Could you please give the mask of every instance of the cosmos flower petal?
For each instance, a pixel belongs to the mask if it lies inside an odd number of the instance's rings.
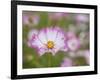
[[[46,35],[47,33],[47,39],[50,41],[54,41],[57,33],[57,30],[54,28],[47,28]]]
[[[44,45],[45,43],[46,45],[47,41],[46,30],[44,29],[43,29],[39,31],[38,37]]]
[[[46,48],[40,48],[38,49],[37,50],[38,54],[41,56],[48,51],[47,50]]]
[[[65,38],[63,33],[59,32],[58,32],[55,42],[55,46],[61,48],[63,48],[65,45]]]
[[[36,38],[35,39],[35,40],[31,42],[31,44],[33,48],[36,47],[41,48],[41,47],[45,48],[45,46],[38,37]]]
[[[55,47],[57,48],[53,48],[51,51],[51,52],[54,56],[59,50],[59,48]]]

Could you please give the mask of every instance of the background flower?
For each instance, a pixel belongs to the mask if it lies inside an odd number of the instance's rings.
[[[73,63],[71,59],[69,58],[64,58],[62,64],[61,62],[61,67],[69,67],[73,65]]]
[[[33,29],[32,31],[31,29],[28,35],[28,46],[31,47],[31,46],[30,42],[35,40],[37,36],[38,32],[36,29]]]
[[[79,38],[75,35],[76,34],[72,32],[68,32],[66,36],[67,37],[66,44],[69,50],[72,51],[76,51],[80,46],[80,42]]]
[[[79,23],[85,23],[89,22],[89,16],[85,14],[77,14],[75,17],[76,21]]]
[[[29,26],[29,27],[33,27],[37,25],[38,25],[38,24],[40,20],[40,19],[39,15],[33,14],[29,14],[25,13],[22,15],[23,23],[23,24]]]

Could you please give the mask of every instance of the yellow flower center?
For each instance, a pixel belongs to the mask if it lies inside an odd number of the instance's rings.
[[[48,41],[47,43],[47,47],[50,49],[52,49],[54,46],[54,42],[52,41]]]

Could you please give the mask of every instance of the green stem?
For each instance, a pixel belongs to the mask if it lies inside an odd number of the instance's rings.
[[[48,67],[52,66],[51,65],[51,57],[49,52],[48,54]]]

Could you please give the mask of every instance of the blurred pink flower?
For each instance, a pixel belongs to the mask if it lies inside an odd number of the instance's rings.
[[[59,12],[57,13],[49,13],[49,18],[53,20],[58,20],[68,15],[66,14],[68,13],[64,13],[60,12],[62,13]]]
[[[30,41],[34,41],[35,40],[38,33],[39,32],[35,29],[34,29],[30,31],[28,35],[28,46],[31,47],[31,45]]]
[[[85,14],[77,14],[75,18],[77,22],[86,22],[84,23],[89,22],[89,16]]]
[[[88,50],[84,51],[84,56],[86,60],[87,64],[90,64],[90,52],[91,51]]]
[[[56,53],[57,52],[60,50],[65,50],[66,49],[67,51],[67,48],[65,48],[65,37],[64,32],[58,27],[54,27],[56,28],[46,28],[39,31],[39,32],[35,37],[34,39],[34,35],[36,34],[32,34],[35,33],[34,31],[30,33],[33,33],[31,34],[33,35],[29,37],[29,39],[28,43],[32,44],[31,45],[31,47],[35,48],[39,54],[40,56],[47,52],[51,52],[54,56]]]
[[[64,58],[63,62],[61,63],[61,67],[69,67],[73,65],[73,63],[71,59],[69,58]]]
[[[80,42],[79,38],[75,35],[76,34],[72,32],[68,32],[66,36],[67,37],[66,44],[69,50],[72,51],[76,51],[80,46]]]
[[[23,14],[22,18],[23,20],[23,24],[31,26],[32,24],[37,25],[38,24],[40,19],[38,15],[27,15]]]
[[[29,22],[29,16],[25,15],[22,16],[23,22],[23,24],[28,24]]]
[[[67,39],[76,38],[76,36],[74,32],[69,31],[69,32],[66,33]]]

